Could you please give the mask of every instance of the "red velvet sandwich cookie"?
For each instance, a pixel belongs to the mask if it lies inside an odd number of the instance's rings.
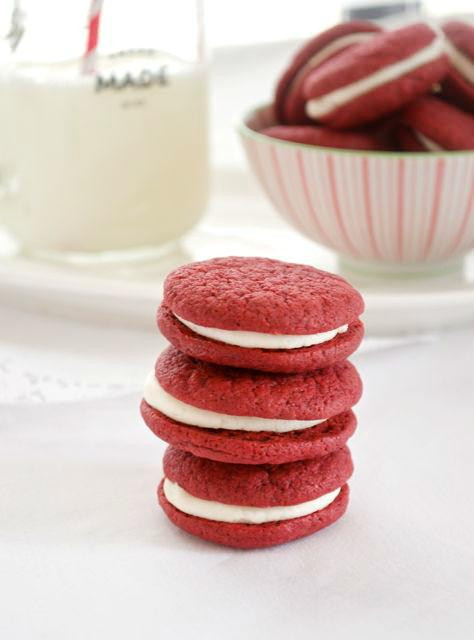
[[[313,427],[281,433],[262,431],[254,432],[238,430],[201,428],[176,421],[153,409],[144,399],[140,407],[145,422],[158,437],[181,449],[191,452],[195,455],[223,462],[245,464],[279,464],[326,455],[344,445],[353,434],[356,428],[356,418],[351,409]]]
[[[399,140],[404,149],[416,151],[474,150],[474,117],[450,104],[435,98],[422,98],[409,105],[402,113],[400,119],[404,128],[399,132]]]
[[[323,127],[314,126],[278,125],[261,130],[261,134],[283,140],[309,145],[345,149],[375,151],[383,150],[386,148],[374,133],[338,131]]]
[[[158,358],[155,368],[146,382],[141,410],[145,422],[157,436],[170,443],[193,453],[221,461],[252,464],[277,463],[323,455],[343,445],[355,429],[355,419],[350,409],[360,398],[362,385],[356,370],[351,363],[344,361],[320,370],[297,374],[273,374],[213,365],[189,357],[170,346]]]
[[[328,60],[355,45],[370,40],[374,34],[380,31],[379,27],[371,22],[361,21],[353,21],[340,24],[323,32],[305,44],[296,54],[288,67],[277,84],[274,103],[276,115],[279,122],[289,124],[304,124],[309,120],[305,112],[305,101],[302,91],[303,80],[312,69],[318,68]]]
[[[180,350],[201,360],[231,366],[277,372],[300,372],[326,366],[349,356],[360,344],[363,334],[363,326],[359,319],[364,307],[361,295],[341,277],[308,266],[261,258],[229,257],[194,263],[179,268],[170,274],[165,281],[163,302],[158,312],[158,325],[164,336]]]
[[[474,112],[474,25],[466,22],[458,21],[449,21],[442,26],[445,36],[445,50],[449,65],[448,73],[443,82],[443,94],[462,108],[470,112]]]
[[[166,514],[175,525],[191,534],[212,542],[238,548],[259,548],[287,542],[313,533],[329,525],[342,516],[347,506],[348,498],[347,480],[351,477],[353,467],[349,450],[345,447],[325,457],[279,465],[265,465],[259,466],[228,464],[212,461],[169,447],[164,458],[164,480],[159,484],[158,493],[159,501]]]
[[[448,64],[444,54],[443,38],[433,29],[426,24],[418,23],[394,31],[377,34],[369,41],[352,48],[309,73],[304,81],[303,92],[306,99],[306,114],[313,120],[322,122],[334,128],[349,128],[369,122],[396,111],[416,98],[430,91],[432,85],[442,80],[446,73]]]

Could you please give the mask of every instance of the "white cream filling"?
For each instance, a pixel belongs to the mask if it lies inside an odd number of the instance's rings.
[[[474,63],[471,59],[458,49],[446,38],[444,45],[446,53],[449,59],[458,72],[470,83],[474,85]]]
[[[385,67],[366,77],[317,98],[312,99],[307,102],[305,107],[307,115],[313,119],[327,114],[353,99],[395,79],[435,59],[443,53],[444,46],[443,39],[437,36],[429,45],[412,55],[391,65]]]
[[[309,501],[294,505],[288,506],[257,507],[225,504],[220,502],[202,499],[191,495],[179,485],[165,478],[163,489],[167,500],[177,509],[190,515],[215,521],[233,523],[259,524],[302,517],[323,509],[333,502],[340,492],[340,488]]]
[[[418,131],[414,130],[416,136],[420,142],[427,150],[437,152],[445,150],[438,144]]]
[[[349,329],[347,324],[341,326],[335,329],[320,333],[304,335],[270,334],[250,331],[230,330],[209,327],[205,327],[186,320],[175,314],[175,316],[179,321],[198,334],[220,342],[246,348],[279,349],[294,349],[312,346],[326,342],[334,338],[337,334],[346,332]]]
[[[154,371],[152,371],[147,378],[144,390],[144,398],[147,403],[170,418],[179,422],[199,427],[215,429],[230,429],[254,432],[261,431],[280,433],[308,428],[323,422],[327,419],[296,420],[272,419],[268,418],[239,416],[223,414],[198,408],[180,401],[165,391],[157,381]]]
[[[352,33],[341,37],[331,42],[313,55],[294,76],[292,83],[296,82],[311,68],[318,66],[325,60],[338,51],[348,46],[366,41],[372,38],[377,32],[362,32],[358,33]]]

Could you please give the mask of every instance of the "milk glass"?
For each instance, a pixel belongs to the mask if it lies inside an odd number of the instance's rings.
[[[208,72],[203,52],[202,16],[199,2],[188,0],[118,2],[105,0],[101,9],[98,47],[88,70],[84,62],[88,36],[89,2],[45,1],[14,3],[10,9],[11,25],[1,55],[0,80],[0,221],[18,241],[24,252],[45,256],[71,258],[76,256],[103,257],[105,252],[118,258],[164,251],[197,223],[204,211],[208,197],[207,84]]]

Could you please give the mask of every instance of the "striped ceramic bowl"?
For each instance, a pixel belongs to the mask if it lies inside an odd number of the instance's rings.
[[[474,152],[405,153],[397,152],[365,152],[324,148],[284,141],[259,134],[260,130],[275,123],[271,106],[252,110],[240,127],[240,133],[248,160],[258,180],[275,207],[286,220],[308,237],[336,251],[348,265],[391,270],[427,270],[443,268],[455,263],[474,246]]]

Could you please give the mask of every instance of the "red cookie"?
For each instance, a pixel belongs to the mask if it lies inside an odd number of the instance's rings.
[[[195,536],[217,544],[244,549],[262,548],[285,543],[311,534],[332,524],[344,514],[347,508],[349,495],[349,487],[345,483],[336,499],[329,505],[321,510],[309,515],[288,520],[283,520],[257,525],[219,522],[190,515],[179,510],[169,503],[164,495],[163,482],[159,484],[158,493],[159,503],[172,523],[183,530]]]
[[[449,21],[442,26],[445,36],[445,50],[449,63],[448,73],[443,82],[443,94],[462,108],[470,112],[474,112],[474,26],[466,22],[456,21]]]
[[[146,424],[154,434],[177,448],[188,451],[195,455],[227,463],[252,464],[279,464],[323,456],[342,447],[353,434],[356,427],[356,417],[351,410],[339,414],[322,423],[310,428],[282,433],[258,432],[224,429],[208,429],[185,424],[171,419],[149,405],[143,400],[141,406],[141,414]]]
[[[178,349],[198,359],[217,364],[238,367],[250,368],[262,371],[272,372],[295,373],[307,371],[327,366],[335,362],[345,359],[354,352],[362,341],[364,331],[362,322],[357,320],[351,324],[346,332],[338,335],[328,342],[309,347],[303,347],[296,349],[268,349],[246,348],[217,341],[200,335],[191,330],[178,320],[168,308],[162,305],[158,311],[158,325],[164,336]]]
[[[167,448],[163,461],[164,476],[195,497],[227,504],[260,507],[285,506],[297,504],[315,499],[340,487],[349,479],[353,471],[352,459],[348,447],[344,447],[326,456],[278,465],[262,465],[228,464],[199,457],[171,446]]]
[[[165,479],[159,486],[158,494],[160,503],[171,521],[179,527],[201,538],[229,546],[241,548],[258,548],[286,542],[312,533],[330,524],[343,514],[347,505],[348,493],[347,481],[352,474],[353,466],[349,450],[345,447],[325,457],[279,465],[264,465],[258,466],[221,463],[197,457],[169,446],[164,458],[164,471]],[[256,508],[261,523],[251,522],[248,511],[235,513],[231,506]],[[288,510],[319,498],[326,501],[315,505],[305,506],[307,513],[293,517],[294,512]],[[275,513],[262,513],[263,509],[283,507],[278,513],[279,520],[270,519]],[[178,489],[178,494],[174,493],[171,485]],[[192,507],[187,500],[188,496],[193,502]],[[213,520],[203,515],[213,515]],[[181,500],[185,491],[185,503]],[[199,498],[197,506],[193,498]],[[218,512],[211,509],[217,506]],[[208,502],[212,504],[210,512]]]
[[[260,131],[261,134],[287,141],[310,145],[344,149],[376,151],[384,150],[384,147],[379,139],[374,134],[363,132],[356,132],[336,131],[325,127],[309,126],[290,126],[280,125],[267,128]]]
[[[310,420],[326,419],[346,411],[360,399],[363,385],[354,366],[348,361],[339,362],[323,369],[297,374],[271,374],[249,370],[213,365],[189,357],[172,347],[168,347],[159,357],[155,366],[156,378],[163,389],[174,398],[188,405],[208,411],[232,416],[255,417],[276,420]]]
[[[141,410],[144,421],[158,437],[193,454],[225,462],[253,464],[271,463],[276,464],[324,455],[341,447],[353,433],[356,427],[356,418],[350,409],[360,398],[362,387],[360,379],[353,365],[345,361],[324,369],[302,374],[269,374],[210,365],[190,358],[171,347],[159,358],[156,367],[158,380],[163,389],[176,399],[189,406],[193,412],[191,416],[168,415],[164,412],[173,413],[168,406],[160,406],[160,401],[148,396],[146,391]],[[195,419],[194,407],[213,412],[210,417],[219,419],[218,425],[210,425],[208,412],[200,422]],[[286,424],[280,420],[307,420],[306,424]],[[234,421],[237,415],[238,425],[220,424],[221,418]],[[261,421],[256,427],[254,423],[256,418]]]
[[[312,69],[318,68],[328,60],[355,45],[368,40],[381,29],[376,25],[365,21],[353,21],[340,24],[323,32],[305,44],[296,54],[288,67],[277,84],[274,101],[276,114],[279,122],[289,124],[303,124],[309,121],[305,113],[305,101],[302,91],[303,80]]]
[[[350,355],[359,345],[364,331],[358,317],[363,311],[363,301],[359,293],[341,278],[306,265],[300,265],[262,258],[229,257],[188,264],[172,272],[165,281],[163,302],[158,313],[158,325],[165,337],[178,348],[191,356],[214,363],[269,371],[298,372],[326,366]],[[324,341],[314,344],[322,337],[318,334],[325,334]],[[335,333],[336,328],[343,332]]]
[[[430,90],[433,84],[441,81],[446,73],[448,64],[444,54],[442,38],[426,24],[418,23],[400,29],[375,35],[369,42],[358,45],[334,58],[308,74],[304,81],[303,92],[306,99],[306,114],[314,120],[322,122],[332,127],[344,129],[376,120],[399,109]]]
[[[422,98],[407,106],[400,117],[405,130],[402,129],[399,139],[404,149],[411,150],[439,151],[454,150],[474,150],[474,117],[450,104],[435,98]]]

